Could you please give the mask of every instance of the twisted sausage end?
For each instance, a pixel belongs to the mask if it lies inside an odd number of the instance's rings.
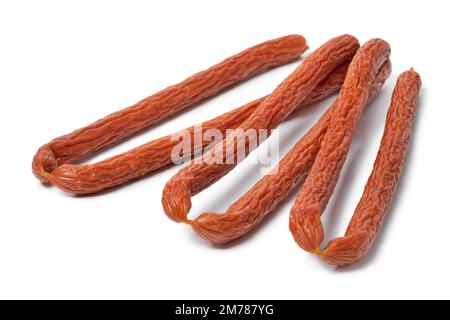
[[[414,82],[412,83],[415,83],[410,85],[415,86],[417,91],[419,90],[422,84],[422,81],[420,75],[413,69],[415,68],[409,68],[411,69],[404,72],[399,76],[398,81],[406,81],[408,80]]]
[[[228,212],[224,214],[210,212],[204,213],[192,222],[193,229],[204,239],[216,245],[221,245],[226,244],[243,236],[254,226],[254,222],[245,218],[240,215],[240,212]]]
[[[225,244],[229,242],[235,238],[230,236],[223,230],[224,225],[219,222],[220,216],[224,216],[226,215],[215,213],[204,213],[191,223],[193,229],[199,236],[215,245],[220,245]]]
[[[181,222],[191,224],[192,222],[188,220],[187,216],[190,210],[191,206],[191,180],[183,176],[179,177],[175,177],[168,181],[164,188],[162,198],[162,203],[164,211],[168,217],[172,220],[176,222]]]
[[[316,208],[310,208],[306,211],[302,212],[302,214],[298,214],[295,207],[292,208],[289,223],[289,227],[292,234],[295,240],[300,247],[306,251],[315,254],[320,252],[320,247],[323,241],[324,237],[323,227],[320,218],[320,210]]]
[[[43,183],[48,184],[50,183],[49,176],[53,170],[55,170],[58,166],[58,162],[53,151],[49,145],[43,145],[37,152],[33,159],[32,164],[32,170],[35,176]]]
[[[353,234],[347,235],[343,237],[332,240],[323,251],[318,254],[323,260],[329,264],[341,267],[350,265],[358,261],[366,255],[370,249],[373,243],[373,239],[368,237],[367,233],[362,231]]]

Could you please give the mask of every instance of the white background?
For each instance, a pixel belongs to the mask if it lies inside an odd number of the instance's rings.
[[[449,23],[447,1],[336,1],[229,1],[2,1],[0,5],[0,106],[1,110],[0,259],[0,298],[293,298],[450,298],[449,251],[450,215],[448,201],[450,107],[448,97],[449,52],[448,37]],[[216,248],[203,241],[187,226],[173,223],[163,213],[160,202],[161,192],[165,183],[179,168],[173,167],[121,188],[95,196],[75,197],[39,183],[31,173],[31,159],[40,145],[137,101],[254,44],[291,33],[304,34],[312,50],[333,36],[351,32],[362,43],[374,37],[385,38],[392,46],[393,74],[377,99],[369,106],[362,119],[336,191],[323,217],[328,240],[343,233],[357,203],[372,167],[383,129],[385,115],[396,76],[412,66],[422,75],[423,87],[410,153],[397,195],[378,241],[367,258],[352,267],[336,270],[301,250],[295,243],[288,229],[288,217],[293,195],[259,228],[244,239],[224,248]],[[297,66],[297,62],[266,73],[232,89],[181,115],[89,160],[96,161],[232,109],[269,92]],[[207,210],[222,212],[260,177],[258,166],[245,162],[226,177],[194,199],[193,216]],[[280,126],[281,152],[286,153],[331,103],[330,99],[299,114]]]

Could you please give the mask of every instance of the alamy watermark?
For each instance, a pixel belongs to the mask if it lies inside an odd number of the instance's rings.
[[[273,167],[269,174],[275,174],[277,170],[277,164],[279,160],[279,136],[277,130],[257,129],[250,129],[244,130],[239,128],[235,129],[226,129],[225,132],[215,128],[203,129],[202,125],[197,125],[190,129],[186,129],[171,135],[171,141],[179,141],[172,150],[171,157],[174,164],[180,164],[184,162],[192,160],[196,164],[204,163],[212,165],[217,164],[221,165],[224,164],[234,165],[239,163],[245,159],[247,155],[253,151],[271,136],[264,148],[259,148],[256,152],[256,156],[249,159],[250,163],[259,165],[261,171],[268,167]]]

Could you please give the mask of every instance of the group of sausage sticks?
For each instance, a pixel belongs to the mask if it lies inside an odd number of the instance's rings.
[[[174,221],[188,224],[203,238],[215,244],[224,244],[243,236],[256,226],[286,198],[298,184],[302,186],[290,211],[289,227],[294,239],[301,248],[320,257],[330,264],[341,266],[352,264],[366,255],[379,233],[396,189],[405,160],[412,131],[421,83],[419,75],[411,69],[398,77],[387,115],[383,136],[372,171],[345,235],[323,245],[324,236],[321,217],[335,188],[363,110],[377,94],[391,73],[390,46],[385,40],[373,39],[361,46],[356,38],[350,35],[343,35],[330,40],[307,56],[295,70],[270,94],[201,124],[203,130],[216,129],[225,135],[228,129],[238,129],[213,145],[207,141],[192,146],[192,153],[199,157],[189,163],[167,182],[163,190],[162,205],[167,216]],[[143,177],[153,171],[172,164],[172,150],[179,143],[169,135],[147,143],[129,151],[92,164],[77,164],[87,155],[126,138],[208,98],[231,86],[266,70],[297,60],[308,48],[305,39],[297,34],[264,42],[245,50],[215,65],[128,107],[69,134],[54,139],[40,148],[33,159],[32,168],[35,175],[42,183],[51,183],[66,192],[79,195],[95,193]],[[249,190],[223,213],[205,212],[193,221],[188,218],[192,197],[222,178],[238,164],[224,161],[212,162],[211,158],[237,153],[236,141],[243,140],[245,157],[252,151],[244,134],[248,129],[272,131],[294,111],[324,99],[337,92],[338,96],[322,117],[292,148],[277,165],[277,170],[264,176]],[[194,136],[195,126],[184,129]]]

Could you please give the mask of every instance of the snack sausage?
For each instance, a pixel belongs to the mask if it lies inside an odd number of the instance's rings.
[[[411,70],[403,73],[399,77],[393,93],[391,103],[387,115],[385,128],[373,169],[365,187],[363,194],[347,229],[345,236],[331,241],[323,251],[319,253],[320,257],[332,265],[342,266],[354,263],[366,255],[380,231],[396,189],[403,168],[411,137],[421,83],[420,75]]]
[[[175,85],[169,87],[151,96],[144,99],[132,106],[112,114],[85,127],[55,139],[40,148],[34,158],[32,165],[33,172],[41,182],[46,183],[52,182],[52,172],[63,164],[72,163],[97,150],[128,137],[149,126],[197,103],[236,83],[268,69],[297,59],[307,48],[305,39],[298,35],[291,35],[265,42],[245,50],[204,71],[198,73]],[[83,189],[83,182],[81,181],[80,186],[74,185],[73,190]],[[124,168],[118,168],[116,174],[121,175]],[[66,186],[67,192],[72,188]],[[65,173],[70,172],[70,167]]]
[[[364,44],[357,52],[350,66],[345,80],[336,103],[336,110],[333,114],[329,123],[328,129],[323,138],[316,158],[291,210],[289,227],[296,241],[305,251],[316,253],[320,251],[320,246],[324,237],[322,224],[320,218],[333,192],[346,157],[357,125],[364,107],[368,101],[371,88],[382,65],[390,58],[390,45],[382,39],[373,39]]]

